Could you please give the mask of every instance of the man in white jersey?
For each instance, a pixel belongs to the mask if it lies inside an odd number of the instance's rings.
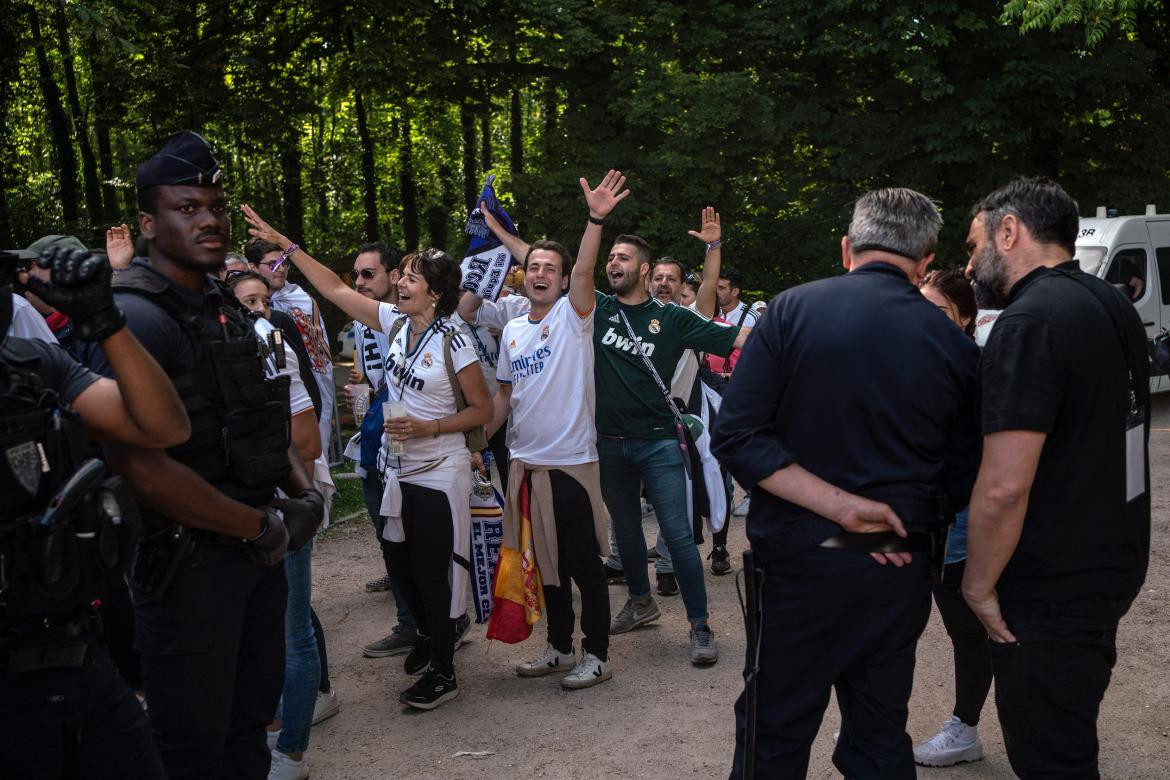
[[[538,240],[525,252],[525,291],[531,310],[507,322],[502,331],[497,376],[499,387],[489,434],[500,428],[510,414],[512,418],[511,462],[504,522],[504,544],[515,545],[521,513],[531,518],[537,563],[541,573],[548,624],[548,643],[541,657],[518,665],[515,672],[524,678],[562,673],[562,688],[585,688],[612,678],[608,655],[609,601],[600,555],[605,543],[606,514],[601,496],[594,420],[595,386],[586,380],[593,372],[594,270],[605,216],[628,194],[621,173],[611,170],[595,190],[580,179],[590,213],[575,265],[566,249],[554,241]],[[575,581],[581,594],[582,653],[579,662],[573,650],[573,613],[570,580]]]
[[[245,257],[269,282],[272,288],[271,306],[292,316],[302,336],[320,392],[321,406],[318,424],[323,448],[327,461],[329,456],[329,443],[332,437],[336,391],[329,340],[324,321],[316,301],[299,285],[287,281],[289,262],[283,248],[261,239],[252,239],[245,245]]]

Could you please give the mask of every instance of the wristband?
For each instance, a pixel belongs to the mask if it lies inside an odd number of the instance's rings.
[[[278,261],[272,265],[272,269],[275,270],[285,263],[299,249],[299,245],[294,242],[289,245],[289,247],[282,252]]]
[[[604,222],[604,218],[596,218],[590,214],[588,216],[588,221],[595,225],[601,226]]]
[[[436,431],[432,438],[437,438],[441,433],[441,419],[436,419]]]
[[[708,252],[712,250],[720,247],[722,243],[722,239],[718,239],[714,241],[706,244],[706,249]]]

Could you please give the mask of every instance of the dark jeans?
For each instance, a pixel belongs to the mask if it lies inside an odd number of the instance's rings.
[[[1116,630],[1122,610],[1107,604],[1100,608],[1003,602],[1001,606],[1006,624],[1018,640],[1015,644],[991,643],[996,685],[996,702],[1008,757],[1014,773],[1025,780],[1036,778],[1099,778],[1097,716],[1116,658]]]
[[[985,628],[969,607],[959,591],[965,565],[965,561],[945,566],[943,584],[932,584],[933,596],[948,635],[952,641],[955,670],[955,702],[953,714],[970,727],[977,725],[992,682],[992,670],[990,642]]]
[[[387,542],[393,572],[411,613],[415,618],[419,634],[430,638],[432,664],[445,671],[451,670],[454,647],[454,622],[450,617],[452,596],[449,578],[453,552],[453,527],[448,498],[443,492],[402,481],[402,513],[405,541],[398,543]]]
[[[310,615],[313,629],[316,639],[320,663],[320,676],[319,693],[328,693],[332,688],[329,673],[327,650],[322,626],[314,610],[310,607]]]
[[[841,730],[833,756],[834,765],[847,778],[915,778],[911,741],[905,730],[914,669],[916,643],[929,618],[930,598],[926,559],[917,555],[907,566],[880,565],[864,553],[816,548],[767,566],[764,573],[761,666],[758,678],[755,777],[774,779],[803,778],[807,775],[811,744],[819,729],[833,688],[841,711]],[[731,777],[742,777],[746,722],[745,695],[736,701],[736,749]]]
[[[288,589],[283,565],[263,567],[253,561],[241,546],[197,544],[161,601],[133,593],[136,617],[136,646],[141,654],[143,677],[155,743],[171,780],[221,778],[235,780],[265,780],[271,757],[266,744],[266,728],[275,713],[282,692],[285,654],[284,617]]]
[[[488,447],[495,463],[503,495],[507,495],[507,485],[510,455],[506,443],[506,434],[509,420],[505,420],[505,422],[488,441]]]
[[[543,585],[548,625],[548,643],[564,654],[570,652],[575,619],[570,581],[575,582],[581,594],[581,627],[584,635],[582,648],[602,660],[607,660],[610,609],[608,590],[593,525],[593,509],[587,492],[576,480],[558,469],[548,472],[552,487],[557,539],[560,586]]]
[[[166,774],[151,738],[150,726],[140,704],[116,670],[103,646],[93,643],[82,668],[48,669],[20,674],[0,674],[0,777],[52,780],[166,780]]]
[[[383,488],[380,480],[376,473],[368,473],[363,479],[363,496],[389,579],[390,591],[395,602],[397,623],[406,628],[413,629],[417,626],[393,572],[388,545],[382,535],[385,524],[384,518],[379,512],[382,501]]]

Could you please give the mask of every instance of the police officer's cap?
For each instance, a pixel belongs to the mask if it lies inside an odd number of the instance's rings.
[[[207,141],[200,135],[191,131],[184,131],[172,135],[155,155],[138,167],[136,178],[139,209],[150,210],[150,199],[144,199],[144,194],[155,186],[177,185],[210,187],[222,184],[222,171]]]

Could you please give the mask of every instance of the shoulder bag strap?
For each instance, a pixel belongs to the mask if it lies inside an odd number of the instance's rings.
[[[676,423],[680,426],[684,425],[680,412],[674,403],[670,392],[664,383],[654,366],[641,347],[641,339],[637,337],[624,311],[619,307],[618,312],[637,351],[662,393],[666,403],[673,415]]]

